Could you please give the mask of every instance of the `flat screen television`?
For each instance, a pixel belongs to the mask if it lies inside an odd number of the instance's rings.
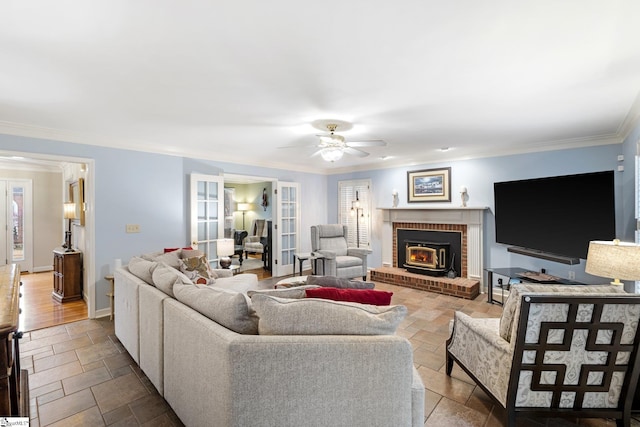
[[[598,172],[494,183],[496,242],[517,247],[565,257],[586,259],[589,241],[594,240],[613,240],[615,236],[615,222],[614,171]]]

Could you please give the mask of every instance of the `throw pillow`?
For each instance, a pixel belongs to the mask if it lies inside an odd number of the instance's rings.
[[[152,277],[153,271],[158,267],[158,263],[153,261],[149,261],[139,257],[132,257],[129,262],[127,267],[130,272],[137,277],[149,284],[153,286],[153,281]]]
[[[393,292],[384,291],[369,289],[344,289],[325,287],[321,287],[313,289],[306,289],[306,298],[320,298],[338,301],[343,301],[382,306],[386,306],[390,305]]]
[[[207,254],[200,250],[185,249],[181,249],[181,257],[182,259],[195,257],[199,257]]]
[[[242,334],[257,334],[258,330],[258,318],[251,306],[251,302],[245,294],[231,291],[211,286],[197,285],[186,285],[177,282],[174,287],[174,292],[177,300],[188,306],[217,323],[235,332]]]
[[[179,249],[186,250],[193,250],[193,248],[191,247],[188,247],[184,248],[164,248],[164,253],[167,253],[179,250]]]
[[[307,277],[307,284],[321,286],[325,287],[342,288],[365,289],[373,289],[375,286],[375,284],[371,282],[365,282],[357,280],[351,280],[337,277],[333,276],[317,276],[311,275]]]
[[[399,324],[407,316],[407,307],[399,305],[382,307],[369,305],[320,299],[287,299],[261,294],[254,294],[252,298],[253,307],[259,317],[259,334],[266,335],[390,335],[394,334]]]
[[[183,273],[194,283],[206,285],[215,283],[215,278],[208,262],[207,257],[203,255],[204,256],[181,259],[180,262],[180,271]]]
[[[305,298],[306,296],[305,290],[310,289],[316,289],[320,287],[313,285],[302,285],[297,287],[287,288],[268,289],[256,290],[251,290],[247,291],[247,295],[251,298],[256,294],[270,295],[282,298],[297,299]]]
[[[154,271],[152,275],[153,283],[156,287],[168,295],[175,298],[173,291],[174,284],[179,280],[183,282],[191,283],[191,280],[185,275],[179,271],[165,264],[160,264]]]

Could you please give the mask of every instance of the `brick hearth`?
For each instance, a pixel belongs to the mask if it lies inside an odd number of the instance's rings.
[[[376,281],[427,291],[469,299],[474,299],[480,292],[480,284],[478,280],[459,277],[454,279],[443,277],[437,277],[429,276],[407,272],[403,269],[392,267],[381,267],[370,270],[370,280]]]

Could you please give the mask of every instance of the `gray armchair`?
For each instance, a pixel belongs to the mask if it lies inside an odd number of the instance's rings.
[[[358,248],[348,247],[347,242],[348,227],[340,224],[329,224],[327,225],[319,225],[311,227],[311,239],[312,251],[322,254],[325,258],[324,269],[320,274],[350,279],[358,277],[362,277],[366,281],[367,269],[367,255],[372,252],[366,248]],[[315,275],[320,273],[314,270]]]

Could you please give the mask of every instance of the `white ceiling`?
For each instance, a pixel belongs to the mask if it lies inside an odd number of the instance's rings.
[[[425,163],[492,155],[621,142],[640,116],[640,2],[636,0],[441,1],[431,0],[327,0],[320,2],[285,0],[206,1],[130,0],[86,1],[4,0],[0,20],[0,133],[14,134],[323,173]],[[333,164],[322,161],[313,148],[283,148],[279,146],[314,143],[319,132],[309,124],[317,119],[339,119],[353,123],[353,129],[343,133],[347,140],[385,139],[387,147],[364,148],[372,154],[362,159],[347,156]]]

